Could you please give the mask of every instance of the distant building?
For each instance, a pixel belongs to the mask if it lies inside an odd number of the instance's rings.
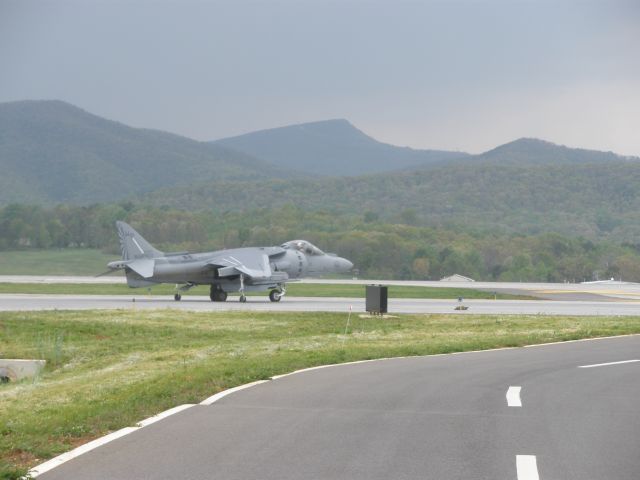
[[[444,282],[474,282],[475,280],[465,276],[457,274],[453,274],[453,275],[446,277],[443,278],[439,281]]]

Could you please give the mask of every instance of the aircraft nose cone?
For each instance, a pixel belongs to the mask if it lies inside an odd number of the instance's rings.
[[[353,263],[346,259],[341,257],[340,260],[340,270],[344,272],[349,271],[354,267]]]

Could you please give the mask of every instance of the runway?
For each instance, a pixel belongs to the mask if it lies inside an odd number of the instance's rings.
[[[320,279],[306,278],[295,283],[318,284],[336,284],[357,285],[378,284],[393,286],[409,286],[435,288],[463,288],[518,295],[524,295],[549,300],[594,301],[640,300],[640,284],[636,283],[609,281],[593,283],[541,283],[519,282],[456,282],[400,280]],[[96,277],[86,276],[40,276],[18,275],[0,275],[0,283],[55,284],[126,284],[126,279],[121,275]]]
[[[124,309],[176,309],[190,311],[277,311],[298,312],[319,311],[365,313],[365,299],[329,297],[285,297],[281,302],[275,303],[271,302],[265,297],[248,297],[247,303],[239,303],[236,297],[231,297],[225,302],[211,302],[207,296],[188,296],[178,303],[168,296],[86,295],[0,294],[0,311],[53,310]],[[406,313],[425,314],[429,313],[559,315],[640,315],[640,302],[630,301],[605,302],[583,301],[469,300],[462,303],[469,309],[462,311],[454,310],[459,304],[457,300],[445,299],[398,299],[390,298],[388,307],[389,313]]]
[[[197,405],[136,431],[72,460],[38,477],[47,480],[75,478],[90,479],[277,479],[282,480],[306,478],[321,479],[493,479],[636,480],[640,471],[640,412],[636,406],[640,393],[640,336],[441,356],[392,359],[318,369],[279,378],[227,396],[210,405]]]

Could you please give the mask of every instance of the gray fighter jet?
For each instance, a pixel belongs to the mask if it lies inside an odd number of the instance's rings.
[[[305,240],[293,240],[279,246],[265,247],[251,247],[192,254],[187,252],[164,253],[156,249],[128,224],[116,221],[122,253],[122,260],[110,262],[108,273],[124,269],[128,285],[133,288],[146,287],[162,283],[176,283],[175,301],[181,300],[181,293],[197,285],[210,285],[210,297],[212,301],[226,301],[228,292],[240,292],[240,302],[246,302],[245,291],[269,291],[269,299],[273,302],[278,302],[286,292],[286,282],[307,276],[346,272],[352,269],[353,265],[350,261],[332,254],[327,254]]]

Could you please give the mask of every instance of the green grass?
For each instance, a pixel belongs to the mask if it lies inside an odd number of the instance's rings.
[[[72,248],[65,249],[0,251],[0,275],[96,275],[107,270],[106,266],[109,261],[118,259],[118,255],[105,254],[96,249]]]
[[[350,330],[344,335],[346,315],[334,313],[249,313],[245,312],[199,313],[163,310],[150,311],[119,310],[105,311],[0,312],[0,353],[9,358],[41,358],[48,361],[43,374],[36,380],[0,386],[0,478],[15,478],[32,466],[108,432],[127,426],[161,411],[183,403],[197,403],[220,390],[309,366],[383,357],[432,354],[513,346],[640,332],[640,317],[599,317],[404,315],[392,318],[370,318],[352,317]]]
[[[0,283],[0,293],[45,294],[127,295],[136,296],[142,296],[150,294],[172,296],[175,292],[175,287],[171,285],[158,285],[148,289],[132,289],[123,284],[46,284],[38,283],[30,284],[8,283]],[[390,298],[420,298],[453,299],[461,297],[468,299],[535,299],[532,297],[511,295],[491,292],[470,289],[408,286],[389,286],[388,294]],[[290,283],[287,287],[287,295],[301,297],[344,297],[365,298],[365,285],[337,284],[318,284]],[[205,296],[209,295],[209,286],[197,286],[181,294],[186,295],[198,295]],[[251,292],[247,295],[261,295],[266,296],[267,292]]]

